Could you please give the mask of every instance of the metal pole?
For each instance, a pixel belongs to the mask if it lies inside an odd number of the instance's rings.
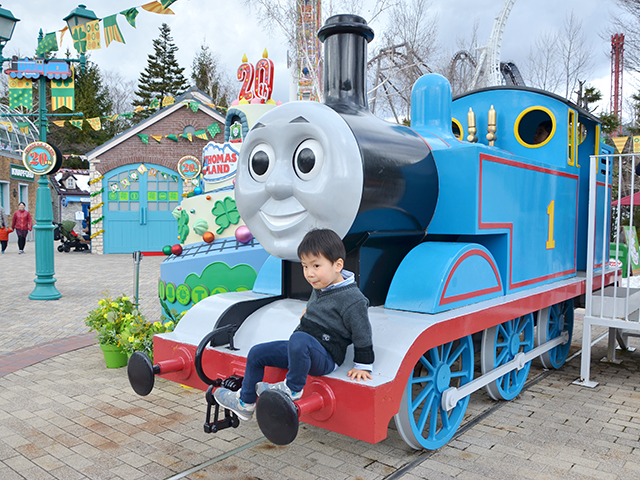
[[[53,226],[53,210],[48,176],[40,175],[38,182],[35,217],[36,225],[34,226],[35,236],[36,272],[35,287],[29,298],[33,300],[55,300],[60,298],[61,294],[55,286],[54,253]],[[47,112],[46,107],[46,78],[43,74],[39,79],[39,140],[46,143]],[[39,37],[42,38],[42,30]]]
[[[139,273],[140,266],[140,262],[143,256],[142,252],[138,251],[133,251],[134,269],[134,279],[135,303],[139,304],[139,280],[140,276]]]
[[[599,160],[599,156],[595,155],[590,158],[589,192],[588,223],[586,288],[585,295],[586,306],[583,324],[582,350],[580,376],[580,380],[573,383],[575,383],[593,388],[598,383],[590,381],[591,341],[591,327],[592,305],[593,285],[595,242],[596,188],[596,176]],[[605,267],[603,257],[603,271]],[[602,240],[607,240],[608,237]]]

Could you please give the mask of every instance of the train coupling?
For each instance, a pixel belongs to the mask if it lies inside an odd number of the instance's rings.
[[[154,365],[146,354],[142,352],[134,352],[130,358],[127,365],[127,372],[129,381],[132,387],[137,394],[143,396],[148,395],[153,389],[156,375],[172,373],[177,373],[178,379],[187,379],[191,374],[193,359],[191,353],[185,348],[181,347],[176,350],[176,357],[167,360],[161,361]]]
[[[216,401],[213,394],[214,390],[219,387],[223,387],[235,392],[241,388],[243,377],[232,376],[224,380],[218,378],[209,386],[206,392],[205,397],[207,404],[207,408],[206,417],[204,425],[204,433],[215,433],[219,431],[230,427],[237,428],[239,425],[239,420],[236,414],[228,409],[224,409],[224,419],[219,419],[219,412],[220,406]],[[212,407],[214,407],[213,421],[211,421],[211,415]]]
[[[299,416],[308,415],[318,421],[328,420],[334,413],[336,406],[336,400],[333,390],[323,381],[311,381],[305,387],[305,395],[300,399],[294,402],[289,395],[279,390],[266,390],[262,392],[257,401],[255,413],[259,428],[267,439],[277,445],[287,445],[293,442],[297,436],[299,425]]]

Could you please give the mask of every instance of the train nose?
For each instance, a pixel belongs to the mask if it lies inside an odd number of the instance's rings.
[[[293,196],[293,181],[291,169],[285,164],[288,162],[278,161],[275,168],[274,168],[266,182],[265,187],[266,192],[275,200],[284,200]]]

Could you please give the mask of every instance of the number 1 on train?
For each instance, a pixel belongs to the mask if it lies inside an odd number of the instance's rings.
[[[555,241],[553,237],[554,231],[554,216],[555,202],[553,199],[547,207],[547,213],[549,218],[548,231],[548,239],[546,243],[546,249],[555,249]]]

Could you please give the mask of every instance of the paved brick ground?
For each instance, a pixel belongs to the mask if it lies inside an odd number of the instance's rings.
[[[436,453],[413,452],[400,438],[391,423],[388,438],[375,446],[303,424],[297,440],[289,447],[277,447],[264,440],[254,421],[210,436],[202,432],[205,409],[202,392],[160,380],[149,397],[137,397],[128,385],[125,369],[106,369],[98,346],[92,344],[82,320],[107,288],[114,294],[132,294],[133,262],[129,255],[56,254],[56,283],[63,296],[59,301],[37,302],[25,299],[33,288],[34,262],[32,244],[24,256],[10,250],[0,257],[2,275],[0,333],[0,479],[151,479],[174,478],[203,479],[353,479],[374,480],[387,478],[534,479],[576,478],[631,479],[640,478],[640,390],[640,352],[624,354],[621,366],[597,363],[607,350],[604,342],[594,347],[592,378],[602,383],[594,390],[571,385],[578,376],[580,356],[548,375],[535,363],[528,379],[542,378],[511,402],[497,404],[481,391],[472,396],[465,423],[491,408],[491,413]],[[141,304],[150,318],[160,314],[154,298],[161,258],[148,256],[141,264]],[[579,348],[581,322],[577,322],[572,353]],[[199,465],[207,465],[191,474],[175,477]],[[414,466],[401,476],[395,472],[414,462]]]

